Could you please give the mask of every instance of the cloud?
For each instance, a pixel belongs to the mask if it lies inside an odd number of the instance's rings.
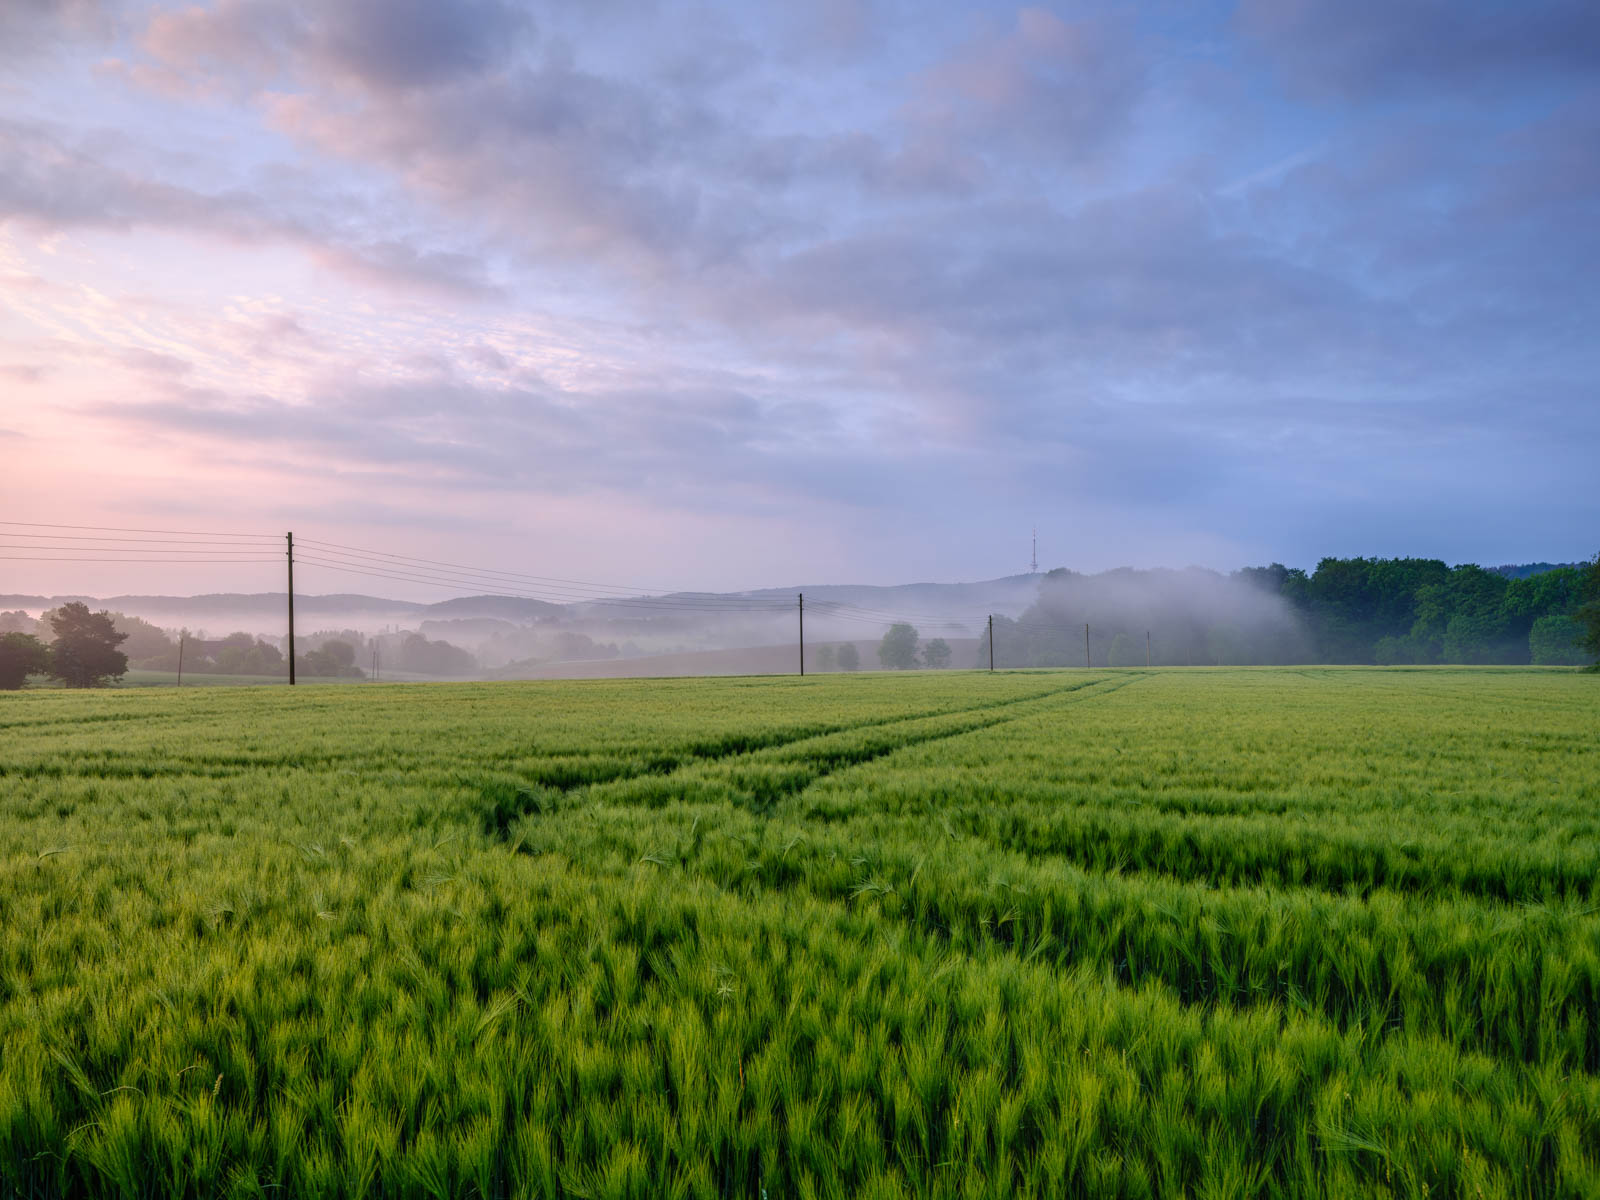
[[[193,83],[214,85],[219,77],[242,73],[262,84],[307,68],[374,91],[401,91],[438,86],[484,71],[501,62],[534,27],[522,7],[497,0],[459,0],[443,5],[429,0],[224,0],[210,8],[197,6],[155,14],[140,40],[148,55]]]
[[[964,45],[925,75],[917,107],[922,121],[937,130],[992,147],[995,139],[1047,148],[1080,162],[1107,149],[1125,129],[1145,86],[1144,65],[1133,41],[1108,19],[1068,22],[1045,8],[1027,7],[1018,10],[1013,27],[1002,33],[988,33]]]
[[[348,194],[337,198],[229,186],[208,191],[161,179],[148,161],[139,162],[139,149],[123,145],[113,151],[138,165],[118,165],[63,127],[45,122],[0,121],[0,222],[23,221],[51,230],[85,228],[128,232],[149,229],[207,235],[227,241],[257,244],[289,244],[307,252],[317,263],[370,286],[406,288],[461,297],[480,297],[497,292],[481,259],[459,250],[418,246],[397,236],[375,239],[361,235],[377,218],[356,208]]]
[[[1442,462],[1479,479],[1508,446],[1526,507],[1549,492],[1540,456],[1574,487],[1564,439],[1585,434],[1600,245],[1591,210],[1600,109],[1574,61],[1589,48],[1585,10],[1557,2],[1502,19],[1483,7],[1353,5],[1243,3],[1234,18],[1194,6],[918,9],[864,2],[776,14],[760,6],[708,5],[689,23],[665,6],[540,6],[535,28],[524,5],[218,0],[147,8],[127,72],[95,71],[101,118],[42,99],[0,122],[0,224],[27,229],[3,278],[44,273],[105,292],[99,270],[148,270],[148,296],[119,295],[93,336],[171,358],[79,354],[108,377],[82,384],[104,429],[272,472],[361,480],[373,495],[483,493],[500,512],[518,495],[585,505],[600,495],[676,512],[860,509],[865,523],[981,522],[1029,506],[1103,512],[1130,522],[1293,536],[1292,521],[1341,504],[1372,506]],[[190,236],[215,258],[215,278],[162,280],[152,257]],[[263,261],[279,247],[360,287],[356,301]],[[71,300],[39,296],[20,306],[65,341]],[[1429,511],[1474,511],[1472,489],[1429,478]],[[37,231],[93,233],[80,259],[50,257]],[[67,351],[21,340],[18,359],[72,374]]]
[[[274,444],[294,447],[294,460],[313,475],[331,471],[405,483],[488,492],[515,491],[553,496],[577,496],[648,489],[667,504],[712,510],[736,495],[761,506],[791,494],[819,469],[817,444],[839,448],[827,410],[801,402],[666,382],[657,387],[570,392],[464,383],[445,368],[408,383],[359,384],[347,379],[312,386],[302,398],[231,394],[211,389],[163,383],[146,390],[149,399],[92,406],[96,419],[146,434],[189,437],[211,447],[248,447],[253,458]]]
[[[1243,0],[1234,17],[1239,30],[1267,50],[1289,87],[1329,97],[1359,99],[1398,94],[1436,98],[1441,91],[1482,92],[1519,84],[1545,84],[1559,78],[1592,78],[1595,62],[1600,59],[1600,9],[1588,0],[1534,0],[1510,5],[1493,0]]]
[[[116,28],[118,11],[123,7],[119,0],[8,0],[0,6],[0,44],[11,57],[56,48],[75,39],[107,36]]]

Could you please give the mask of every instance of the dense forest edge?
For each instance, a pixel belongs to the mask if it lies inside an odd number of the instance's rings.
[[[1159,571],[1120,570],[1089,576],[1055,569],[1041,579],[1039,600],[1016,619],[994,618],[996,666],[1094,665],[1409,664],[1497,664],[1582,665],[1600,660],[1600,555],[1586,563],[1492,568],[1417,558],[1323,558],[1312,573],[1278,564],[1240,569],[1227,577],[1205,570]]]

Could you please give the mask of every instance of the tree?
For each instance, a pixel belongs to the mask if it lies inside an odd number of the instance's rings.
[[[1584,665],[1586,658],[1580,645],[1582,626],[1571,617],[1555,614],[1540,617],[1532,623],[1529,638],[1531,662],[1542,665]]]
[[[121,677],[127,669],[127,657],[117,647],[128,636],[117,631],[109,611],[93,613],[81,602],[68,602],[55,611],[50,620],[56,637],[51,647],[51,673],[71,687],[101,687],[108,679]]]
[[[895,623],[885,634],[877,651],[882,666],[892,669],[911,669],[917,665],[918,631],[911,625],[904,623]]]
[[[943,638],[934,638],[927,643],[923,649],[922,655],[924,664],[931,669],[941,669],[946,668],[950,665],[951,657],[951,648]]]
[[[859,652],[855,644],[850,642],[845,642],[840,645],[837,652],[837,663],[840,670],[845,671],[854,671],[858,669],[860,663]]]
[[[16,690],[21,688],[28,675],[48,673],[50,665],[50,649],[32,635],[14,631],[0,634],[0,690]]]
[[[330,639],[314,650],[297,659],[297,669],[308,677],[327,677],[364,678],[364,672],[354,665],[355,649],[350,643],[339,639]],[[408,646],[413,640],[419,642],[425,647],[435,645],[414,634],[406,640]],[[411,671],[417,668],[407,667]]]
[[[16,632],[34,634],[36,627],[36,622],[23,610],[0,612],[0,633]]]
[[[213,659],[217,673],[245,675],[272,675],[281,673],[285,657],[277,648],[247,633],[238,633],[227,636],[214,652]],[[319,673],[311,670],[310,675]]]
[[[833,646],[828,644],[823,644],[817,648],[815,655],[815,669],[819,671],[830,671],[834,668],[835,650]]]
[[[165,660],[176,653],[176,644],[163,630],[153,624],[138,617],[113,612],[112,619],[117,630],[127,635],[127,641],[120,649],[136,665],[143,665],[149,660]]]
[[[1593,669],[1600,670],[1600,553],[1585,566],[1579,597],[1583,602],[1573,616],[1581,628],[1579,644],[1594,660]]]
[[[475,673],[479,666],[469,651],[444,641],[430,641],[420,634],[411,634],[401,643],[396,656],[396,668],[404,672],[440,676],[463,676]],[[614,658],[618,656],[617,648],[613,644],[605,647],[595,647],[594,657]],[[328,643],[323,650],[330,650],[337,643]]]

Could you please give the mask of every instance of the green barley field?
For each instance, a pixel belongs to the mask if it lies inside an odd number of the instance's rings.
[[[1332,669],[912,673],[773,678],[21,693],[0,698],[0,1196],[363,1197],[1600,1197],[1600,678],[1544,669]]]

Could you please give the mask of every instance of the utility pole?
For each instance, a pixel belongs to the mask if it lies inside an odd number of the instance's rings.
[[[1150,633],[1147,630],[1147,670],[1151,665]]]
[[[288,616],[288,644],[289,682],[292,687],[296,684],[294,622],[293,547],[293,535],[290,531],[286,536],[288,572],[287,576]]]
[[[376,641],[374,641],[372,652],[372,678],[375,682],[378,677],[378,650]]]
[[[993,616],[991,613],[988,617],[988,640],[989,662],[989,671],[994,672],[994,637]]]
[[[177,666],[177,686],[181,688],[182,680],[182,674],[184,647],[186,639],[186,630],[181,630]]]
[[[803,677],[805,673],[804,656],[803,593],[797,593],[798,607],[799,633],[799,674]]]
[[[1088,623],[1085,623],[1085,648],[1086,668],[1091,668],[1090,651],[1090,627]]]

